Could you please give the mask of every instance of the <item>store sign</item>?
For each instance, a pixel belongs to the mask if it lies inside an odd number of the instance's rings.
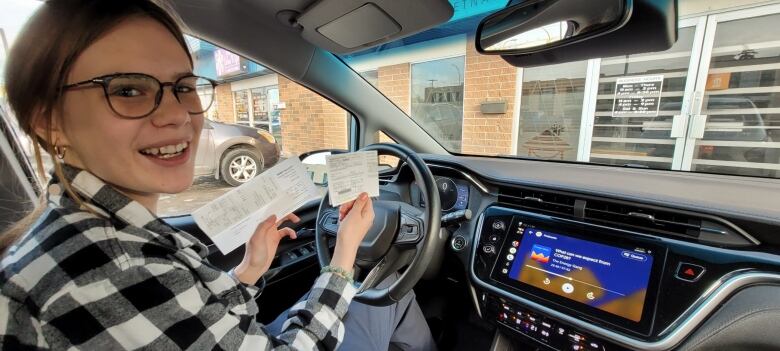
[[[217,75],[221,77],[241,72],[241,61],[240,56],[226,50],[222,49],[217,49],[214,53]]]
[[[643,76],[619,78],[616,82],[615,93],[612,117],[654,117],[658,116],[664,75],[653,75],[651,76]]]

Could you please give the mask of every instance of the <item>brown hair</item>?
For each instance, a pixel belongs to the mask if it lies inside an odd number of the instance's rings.
[[[128,18],[142,16],[155,20],[165,26],[178,41],[193,63],[179,23],[168,6],[148,0],[51,0],[43,3],[26,24],[10,50],[5,71],[5,78],[8,100],[22,130],[34,140],[34,150],[37,167],[41,178],[45,174],[41,153],[41,147],[51,156],[55,174],[69,196],[79,203],[84,202],[74,191],[63,175],[62,167],[54,156],[56,140],[52,141],[51,124],[54,114],[61,106],[61,94],[72,66],[82,52],[103,35]],[[39,217],[45,207],[42,200],[38,208],[0,236],[0,254],[29,229],[31,223]],[[43,138],[35,134],[35,126],[42,121],[47,127],[47,133]]]

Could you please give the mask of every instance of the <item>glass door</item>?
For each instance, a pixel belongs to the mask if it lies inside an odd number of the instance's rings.
[[[703,172],[780,178],[780,37],[777,30],[780,19],[780,4],[709,16],[704,41],[705,45],[694,95],[696,102],[693,106],[682,167],[686,170]]]
[[[253,88],[248,91],[251,98],[251,106],[249,114],[251,115],[251,126],[271,132],[279,141],[281,134],[278,105],[279,103],[279,91],[277,86],[268,86],[264,87]]]
[[[281,145],[282,136],[281,131],[280,111],[278,107],[280,101],[279,88],[275,86],[273,87],[268,87],[266,95],[267,95],[268,111],[270,126],[270,130],[277,142],[277,143]]]
[[[252,102],[252,115],[253,127],[263,129],[270,132],[270,126],[268,112],[268,108],[267,89],[264,87],[260,88],[253,88],[250,90]]]
[[[680,21],[678,41],[667,51],[600,59],[595,60],[598,64],[598,80],[595,95],[595,108],[589,107],[589,111],[594,111],[591,139],[589,155],[589,161],[620,165],[628,165],[658,169],[681,169],[689,107],[692,98],[703,39],[706,19],[702,17]]]
[[[250,107],[248,101],[248,91],[244,90],[240,91],[234,91],[234,103],[235,115],[236,123],[242,125],[251,126],[250,119],[250,115],[249,111]]]

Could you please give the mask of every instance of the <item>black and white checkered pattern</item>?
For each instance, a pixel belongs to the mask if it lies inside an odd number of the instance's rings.
[[[103,216],[97,216],[76,205],[63,191],[56,179],[48,187],[48,208],[31,230],[12,247],[0,263],[0,349],[74,349],[97,350],[120,349],[250,349],[254,350],[279,349],[314,350],[335,349],[344,338],[342,320],[356,289],[340,276],[325,273],[316,280],[309,297],[292,308],[281,335],[267,335],[255,318],[259,308],[253,298],[260,292],[256,287],[243,285],[230,275],[210,265],[205,257],[208,251],[197,239],[164,223],[138,203],[131,200],[88,172],[65,166],[65,174],[76,190],[88,200],[88,206]]]

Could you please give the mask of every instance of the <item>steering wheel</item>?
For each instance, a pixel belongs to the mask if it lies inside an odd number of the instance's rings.
[[[360,151],[377,151],[377,153],[395,156],[407,164],[413,173],[425,204],[424,211],[403,201],[373,200],[375,217],[372,225],[359,247],[355,265],[362,270],[371,269],[360,284],[355,300],[369,305],[386,306],[401,300],[417,283],[434,257],[441,254],[446,238],[440,236],[441,209],[439,196],[434,177],[425,163],[414,151],[402,145],[380,143],[367,146]],[[338,209],[331,206],[327,192],[321,201],[318,212],[315,233],[317,254],[321,268],[330,264],[331,259],[329,245],[335,238],[339,224],[339,216]],[[385,288],[378,288],[377,284],[405,265],[409,266],[394,283]]]

